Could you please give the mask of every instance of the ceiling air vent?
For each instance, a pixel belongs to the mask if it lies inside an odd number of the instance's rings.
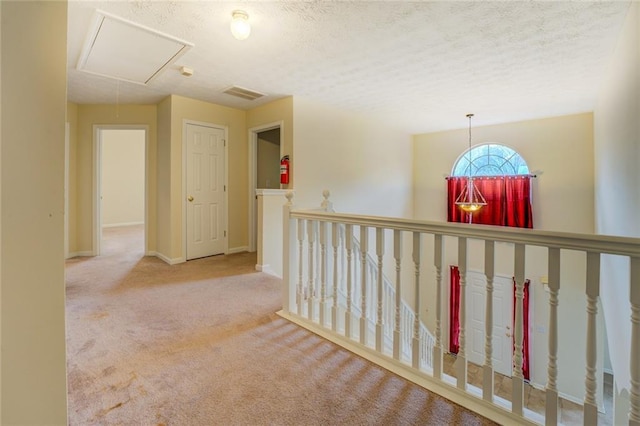
[[[242,98],[248,100],[254,100],[265,96],[265,94],[254,91],[244,88],[236,86],[232,86],[224,91],[223,93]]]
[[[193,46],[193,44],[96,9],[95,19],[88,33],[83,50],[78,61],[77,68],[81,71],[125,81],[146,85]]]

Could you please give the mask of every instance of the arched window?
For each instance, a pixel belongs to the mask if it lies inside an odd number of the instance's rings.
[[[453,167],[451,175],[464,177],[469,175],[469,167],[471,172],[471,176],[494,176],[517,175],[529,175],[529,169],[525,161],[520,154],[511,148],[500,144],[489,143],[487,144],[477,145],[466,151],[458,158]]]
[[[489,143],[475,146],[466,151],[456,160],[447,184],[448,197],[447,216],[448,221],[529,228],[533,227],[531,200],[531,177],[528,166],[523,157],[510,147],[494,143]],[[456,202],[461,195],[470,187],[468,182],[471,175],[474,190],[478,191],[486,201],[485,205],[472,214],[462,210]]]

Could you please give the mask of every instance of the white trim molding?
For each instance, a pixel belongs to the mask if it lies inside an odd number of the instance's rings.
[[[258,196],[282,196],[284,197],[287,193],[291,192],[294,193],[294,191],[293,190],[283,189],[255,189],[255,195]],[[284,199],[283,201],[283,205],[285,203]]]
[[[92,251],[80,251],[78,252],[73,252],[69,253],[67,259],[70,259],[76,257],[93,257],[94,255]]]
[[[226,254],[234,254],[238,253],[249,252],[249,247],[247,246],[239,246],[241,247],[230,248],[228,249]]]
[[[124,222],[126,223],[122,223],[104,224],[103,223],[102,228],[109,228],[120,227],[131,226],[142,225],[145,223],[143,222]]]
[[[182,257],[178,258],[170,258],[160,253],[154,252],[155,251],[151,251],[146,255],[150,256],[154,256],[166,263],[170,265],[173,265],[185,262],[185,258]]]

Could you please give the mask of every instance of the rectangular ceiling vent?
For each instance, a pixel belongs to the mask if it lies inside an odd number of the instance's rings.
[[[254,100],[266,96],[265,94],[254,91],[244,88],[236,86],[232,86],[224,91],[223,93],[242,98],[248,100]]]
[[[191,48],[193,44],[124,19],[100,10],[96,10],[95,19],[87,35],[83,49],[77,64],[77,69],[85,72],[116,79],[146,85]]]

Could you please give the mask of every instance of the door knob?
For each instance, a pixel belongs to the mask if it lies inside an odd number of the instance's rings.
[[[506,337],[511,337],[511,334],[507,333],[505,333]]]
[[[190,202],[192,202],[194,199],[194,197],[192,196],[188,196],[187,200]]]

